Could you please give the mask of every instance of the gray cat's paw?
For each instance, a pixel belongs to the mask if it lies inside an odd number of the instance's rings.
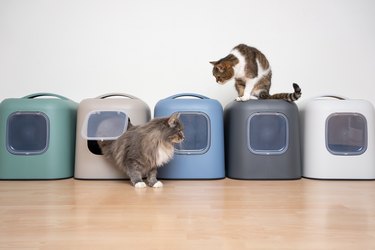
[[[146,188],[147,184],[146,186],[145,182],[138,182],[133,186],[136,188]]]
[[[153,186],[153,188],[159,188],[163,187],[163,183],[159,181],[157,181]]]

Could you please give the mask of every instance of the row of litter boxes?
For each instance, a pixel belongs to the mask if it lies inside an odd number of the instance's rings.
[[[303,111],[299,112],[296,104],[278,100],[252,100],[245,102],[231,102],[223,109],[218,101],[201,95],[188,93],[176,95],[161,100],[155,105],[154,117],[164,117],[176,112],[181,112],[181,119],[185,126],[185,141],[176,147],[176,152],[172,162],[159,169],[159,179],[220,179],[226,177],[238,179],[298,179],[302,177],[321,179],[375,179],[374,118],[374,109],[370,102],[363,100],[353,100],[334,97],[324,97],[311,99],[306,105]],[[127,177],[103,158],[97,143],[97,139],[114,139],[126,130],[127,117],[136,125],[150,121],[150,110],[145,102],[133,96],[115,93],[84,100],[78,104],[62,96],[48,93],[39,93],[19,98],[4,99],[0,106],[0,132],[1,136],[0,157],[0,179],[58,179],[74,177],[78,179],[123,179]]]

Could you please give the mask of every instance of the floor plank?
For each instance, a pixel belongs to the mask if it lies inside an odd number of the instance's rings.
[[[67,179],[54,181],[0,181],[0,249],[241,249],[375,249],[375,181],[322,181],[305,179],[289,181],[243,181],[230,179],[197,181],[163,181],[165,187],[157,189],[149,188],[138,190],[129,185],[128,181],[115,180],[101,181]]]

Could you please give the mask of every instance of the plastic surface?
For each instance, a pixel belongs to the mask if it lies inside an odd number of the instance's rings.
[[[224,148],[223,111],[221,104],[218,101],[199,94],[191,93],[182,93],[168,97],[157,102],[154,111],[155,117],[166,117],[175,112],[181,113],[180,118],[184,125],[185,141],[179,145],[176,145],[174,158],[166,165],[158,169],[158,177],[164,179],[219,179],[225,177]]]
[[[245,102],[240,102],[234,101],[228,104],[224,110],[225,138],[225,148],[226,170],[227,177],[238,179],[301,179],[300,137],[299,130],[299,113],[296,104],[287,102],[282,100],[250,100]]]
[[[374,145],[375,141],[374,114],[374,107],[369,101],[363,100],[328,98],[322,98],[318,97],[310,100],[305,106],[301,119],[303,131],[303,177],[319,179],[375,179],[375,162]]]
[[[41,112],[15,112],[10,114],[7,120],[6,137],[6,146],[9,152],[13,154],[24,155],[43,154],[48,148],[49,144],[49,140],[50,122],[48,117],[45,113]]]
[[[90,140],[115,140],[119,137],[126,132],[128,125],[128,117],[125,111],[118,110],[108,111],[97,110],[95,111],[89,112],[84,120],[84,125],[83,123],[81,134],[85,139]]]
[[[327,150],[333,154],[340,155],[359,155],[364,153],[367,149],[367,122],[366,118],[362,115],[358,113],[333,113],[327,118],[325,131],[326,137],[326,144]]]
[[[95,98],[90,98],[80,101],[77,116],[76,156],[74,177],[78,179],[127,179],[128,177],[114,165],[114,163],[105,159],[96,140],[111,140],[115,139],[126,130],[129,117],[131,122],[134,125],[142,124],[150,120],[150,110],[147,104],[138,98],[128,94],[118,93],[110,93],[101,95]]]
[[[0,132],[3,143],[0,149],[0,179],[58,179],[69,178],[73,176],[74,168],[75,140],[75,132],[77,104],[65,97],[51,93],[37,93],[20,98],[9,98],[4,100],[0,105]]]
[[[182,112],[179,118],[184,125],[184,132],[185,138],[183,142],[175,145],[176,153],[181,154],[202,154],[206,152],[210,149],[211,135],[210,131],[211,126],[209,117],[205,113],[201,112]],[[200,127],[202,129],[196,129]]]
[[[256,154],[263,154],[267,155],[276,154],[281,154],[285,152],[288,148],[289,132],[288,119],[282,113],[264,112],[259,112],[251,115],[248,120],[247,132],[248,142],[248,146],[249,150]]]

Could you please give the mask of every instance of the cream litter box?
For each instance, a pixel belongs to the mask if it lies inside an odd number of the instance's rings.
[[[126,131],[128,124],[128,117],[133,125],[139,125],[145,123],[151,119],[150,110],[147,104],[138,98],[127,94],[114,93],[112,94],[106,94],[95,98],[91,98],[81,101],[78,107],[77,118],[76,145],[76,153],[75,172],[74,177],[78,179],[127,179],[127,175],[115,167],[114,163],[106,159],[102,154],[99,146],[97,140],[115,140]]]

